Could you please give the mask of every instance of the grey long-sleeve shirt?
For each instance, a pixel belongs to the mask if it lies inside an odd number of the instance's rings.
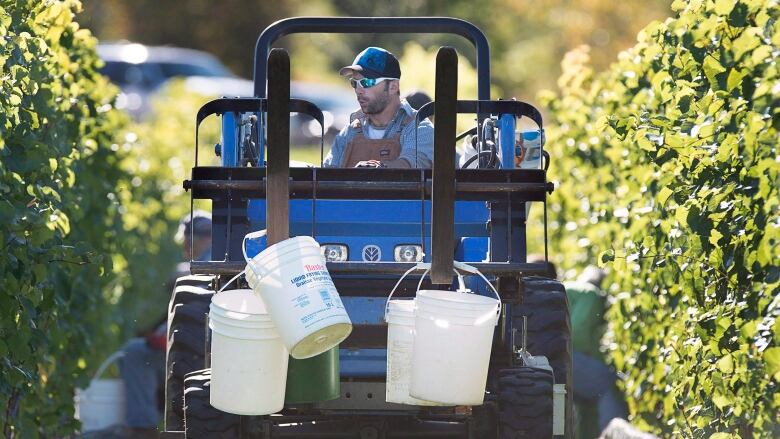
[[[408,161],[412,167],[423,168],[428,168],[432,167],[433,147],[433,124],[427,119],[423,119],[415,129],[414,120],[402,128],[400,137],[401,151],[399,157]],[[349,123],[335,138],[330,151],[323,161],[323,167],[339,167],[344,158],[347,145],[353,140],[357,132]],[[395,135],[398,130],[398,126],[402,124],[407,115],[414,117],[417,112],[406,101],[402,99],[401,106],[393,120],[387,127],[383,138],[388,138]],[[349,121],[354,120],[354,112]],[[401,117],[400,112],[407,113]]]

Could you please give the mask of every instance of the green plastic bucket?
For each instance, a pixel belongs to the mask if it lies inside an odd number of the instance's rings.
[[[285,399],[285,404],[291,404],[312,403],[336,399],[340,396],[339,349],[337,346],[321,354],[310,358],[301,360],[290,357],[288,365]]]

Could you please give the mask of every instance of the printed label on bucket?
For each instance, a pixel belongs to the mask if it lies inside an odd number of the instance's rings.
[[[305,273],[296,276],[290,280],[290,283],[297,288],[310,284],[318,285],[319,284],[332,285],[332,281],[328,272],[324,265],[316,264],[312,264],[310,265],[304,265]]]
[[[304,313],[300,317],[300,321],[306,328],[310,327],[330,318],[338,317],[327,312],[332,309],[345,309],[335,287],[325,266],[320,264],[308,264],[304,266],[305,273],[290,278],[290,284],[307,291],[291,299],[293,307],[302,310]],[[316,303],[312,304],[312,301],[316,301],[318,296],[322,303]],[[305,314],[307,308],[311,308],[311,312]]]
[[[310,303],[309,296],[306,294],[302,294],[292,299],[294,309],[295,308],[304,308],[310,305],[311,301]]]
[[[322,300],[325,307],[329,309],[333,307],[333,302],[331,298],[331,296],[328,290],[321,290],[320,292],[320,296]]]

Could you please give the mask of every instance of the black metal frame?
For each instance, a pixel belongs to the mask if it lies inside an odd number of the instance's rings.
[[[476,52],[477,86],[477,100],[490,100],[490,56],[487,38],[481,30],[467,21],[445,17],[296,17],[281,20],[272,24],[261,33],[255,45],[254,95],[261,98],[266,96],[266,85],[268,77],[268,66],[267,61],[273,42],[284,36],[297,33],[337,33],[341,34],[356,33],[435,33],[459,35],[467,39],[475,46]]]
[[[402,169],[316,168],[291,168],[289,172],[289,199],[323,199],[430,200],[432,195],[433,170]],[[553,190],[553,184],[547,181],[543,170],[492,170],[464,169],[454,171],[455,185],[454,200],[461,200],[506,202],[508,198],[515,206],[525,202],[545,200],[545,194]],[[266,177],[267,169],[261,168],[194,167],[192,171],[192,179],[184,181],[184,188],[191,191],[193,199],[223,200],[228,190],[233,203],[245,205],[247,200],[265,197],[267,184]],[[384,262],[380,263],[331,262],[327,266],[332,273],[353,274],[363,273],[380,274],[401,274],[413,264]],[[192,273],[213,274],[235,274],[244,269],[245,263],[238,247],[228,253],[236,256],[222,261],[193,261],[191,267]],[[546,272],[545,264],[492,262],[488,263],[474,263],[483,273],[495,275],[541,274]],[[228,240],[236,246],[240,245],[240,238]],[[492,234],[491,238],[502,239]]]

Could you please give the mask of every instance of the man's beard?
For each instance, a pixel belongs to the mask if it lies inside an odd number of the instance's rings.
[[[366,107],[363,114],[372,115],[381,113],[388,106],[389,102],[389,94],[387,90],[384,93],[377,97],[377,99],[371,102],[368,102]]]

